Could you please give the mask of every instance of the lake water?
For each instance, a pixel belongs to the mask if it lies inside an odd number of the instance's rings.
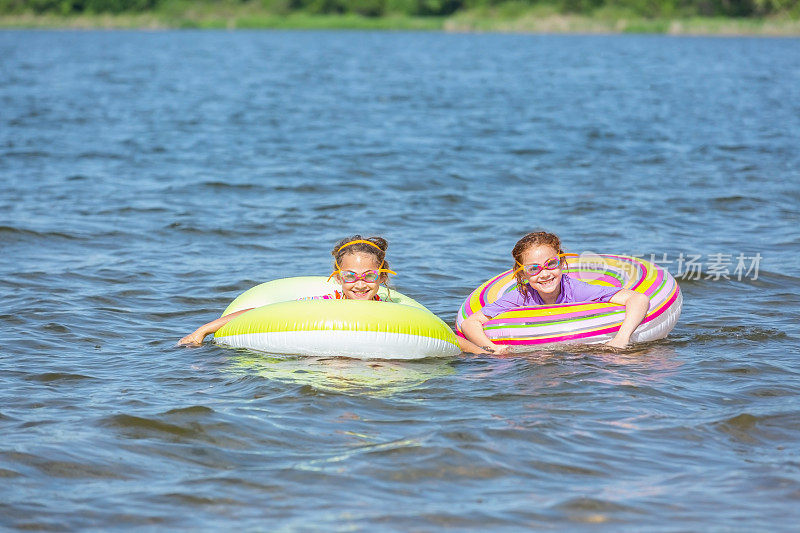
[[[53,531],[82,529],[415,531],[544,529],[702,531],[793,530],[800,519],[800,229],[800,39],[677,38],[658,36],[552,36],[329,32],[40,32],[0,31],[0,325],[0,528]],[[522,234],[538,227],[556,231],[569,251],[652,256],[677,276],[684,295],[683,315],[669,338],[616,354],[588,348],[549,349],[509,358],[471,356],[411,362],[276,357],[226,349],[209,342],[196,349],[175,347],[177,339],[217,316],[235,296],[259,282],[295,275],[328,275],[334,241],[354,233],[387,237],[394,284],[452,325],[457,308],[475,286],[509,266],[510,248]]]

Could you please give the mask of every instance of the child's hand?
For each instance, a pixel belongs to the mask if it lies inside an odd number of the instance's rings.
[[[199,332],[196,331],[191,334],[184,337],[178,341],[177,346],[198,346],[202,345],[203,337],[201,337]]]
[[[615,336],[612,340],[608,341],[605,345],[612,348],[620,348],[618,349],[626,348],[628,344],[628,340],[626,339],[619,338],[619,336]]]
[[[490,353],[496,355],[505,355],[509,353],[510,347],[506,345],[493,345],[489,346],[484,346],[480,347],[487,353]]]

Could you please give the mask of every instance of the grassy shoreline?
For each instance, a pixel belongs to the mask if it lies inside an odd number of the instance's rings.
[[[369,18],[352,15],[311,15],[299,13],[281,16],[258,10],[241,8],[228,10],[197,9],[178,12],[151,12],[139,14],[84,14],[76,16],[62,16],[47,14],[0,15],[0,29],[132,29],[155,30],[178,29],[302,29],[399,30],[465,32],[598,34],[636,33],[682,35],[737,36],[800,36],[800,20],[784,18],[752,19],[714,18],[699,17],[667,19],[650,19],[618,13],[599,12],[592,15],[568,15],[545,9],[531,10],[509,14],[488,10],[465,11],[446,18],[427,17],[391,16]]]

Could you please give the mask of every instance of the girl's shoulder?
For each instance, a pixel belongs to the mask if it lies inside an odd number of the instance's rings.
[[[333,291],[335,292],[329,294],[309,296],[302,297],[295,299],[298,301],[321,300],[336,299],[344,299],[342,293],[338,291]]]
[[[297,298],[297,301],[318,300],[324,299],[325,300],[333,299],[337,300],[341,300],[345,299],[343,293],[334,289],[334,292],[329,294]],[[385,301],[379,295],[375,295],[372,299],[372,301]]]
[[[521,293],[518,289],[514,289],[501,296],[495,301],[484,306],[481,310],[485,316],[492,317],[504,312],[520,307],[531,305],[537,305],[534,299],[528,294]]]

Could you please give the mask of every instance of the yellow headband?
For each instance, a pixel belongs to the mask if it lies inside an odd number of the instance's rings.
[[[341,246],[336,250],[336,254],[344,248],[351,245],[360,243],[364,243],[372,246],[383,252],[384,251],[381,247],[374,243],[370,241],[366,240],[354,240],[348,242]],[[341,270],[340,269],[338,262],[334,256],[334,261],[337,269],[329,276],[328,281],[329,281],[331,277]],[[379,266],[379,270],[383,270],[381,268],[385,262],[385,258]],[[396,273],[390,270],[385,270],[395,275]]]
[[[355,240],[348,242],[343,245],[337,249],[337,253],[346,247],[354,244],[363,243],[367,244],[379,249],[379,250],[383,251],[383,249],[379,246],[372,242],[367,240]]]

